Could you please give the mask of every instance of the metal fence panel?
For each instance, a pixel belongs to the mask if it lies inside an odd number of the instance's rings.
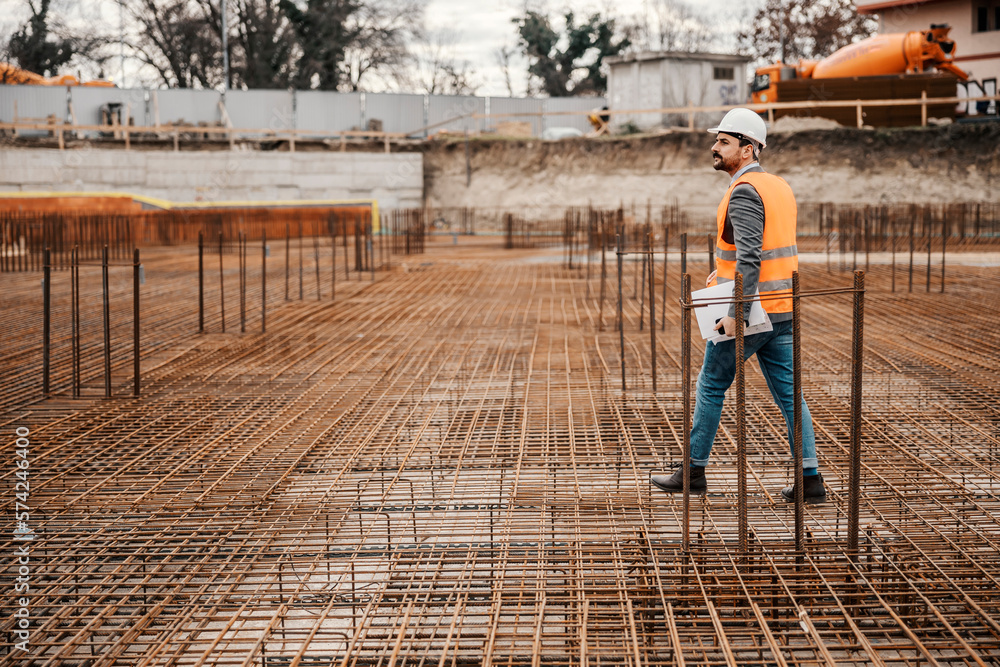
[[[486,114],[487,98],[470,96],[428,96],[412,94],[341,93],[326,91],[228,91],[226,98],[227,111],[234,128],[281,130],[292,127],[304,131],[314,130],[317,137],[364,127],[368,119],[380,119],[386,132],[410,132],[441,123],[428,131],[495,131],[497,124],[506,121],[531,122],[533,134],[537,136],[547,127],[575,127],[585,132],[590,129],[585,115],[526,115],[574,110],[587,111],[603,106],[606,98],[551,98],[547,99],[492,97],[488,101],[491,114],[515,114],[481,119],[467,118],[468,114]],[[78,124],[100,124],[102,105],[114,102],[122,104],[134,126],[219,124],[221,120],[220,92],[209,90],[172,89],[158,90],[72,87],[69,92]],[[19,119],[43,119],[53,114],[61,123],[67,116],[67,89],[63,87],[0,85],[0,121],[14,120],[14,103],[16,99]]]
[[[33,121],[44,122],[49,115],[54,115],[58,122],[62,122],[67,114],[67,88],[60,86],[56,87],[27,85],[0,85],[0,122],[14,122],[15,118],[27,122],[29,118]]]
[[[293,129],[295,125],[292,92],[285,90],[232,90],[226,93],[226,109],[233,127],[257,130],[273,130],[277,131]],[[260,133],[241,133],[240,136],[247,136]]]
[[[466,130],[473,132],[482,128],[483,120],[464,117],[470,114],[485,114],[485,98],[469,96],[446,96],[430,95],[428,99],[428,126],[434,126],[429,132],[433,133],[445,130],[455,132],[462,132]]]
[[[296,128],[300,130],[314,130],[317,136],[363,127],[361,93],[340,93],[325,91],[296,91]]]
[[[140,126],[149,125],[147,116],[146,93],[145,89],[123,89],[108,87],[71,87],[70,92],[73,110],[76,123],[86,125],[100,125],[104,119],[101,110],[105,105],[114,104],[121,105],[118,112],[119,123]]]
[[[67,91],[65,87],[53,87],[30,85],[0,85],[0,122],[13,122],[17,120],[24,122],[46,122],[50,115],[55,117],[56,122],[63,122],[67,114]],[[45,136],[50,133],[43,130],[18,130],[19,136]]]
[[[213,125],[219,123],[221,116],[219,105],[222,96],[218,91],[204,90],[174,89],[150,91],[150,103],[152,119],[150,124],[156,124],[157,117],[160,125],[176,124],[195,125],[199,123]]]
[[[420,129],[424,126],[424,104],[425,96],[416,94],[365,93],[365,115],[366,123],[374,119],[381,120],[383,125],[383,131],[390,132],[410,132]]]
[[[542,118],[539,114],[543,111],[543,101],[539,99],[527,98],[489,97],[489,112],[491,116],[488,120],[488,125],[484,131],[495,131],[499,124],[509,122],[527,122],[531,124],[531,135],[536,137],[540,135],[542,130]],[[518,113],[537,114],[535,115],[505,115]]]
[[[544,110],[546,114],[543,119],[543,129],[554,127],[572,127],[586,133],[592,130],[586,114],[563,114],[549,115],[555,112],[580,111],[590,111],[603,108],[607,104],[606,97],[566,97],[564,98],[549,98],[542,100]]]

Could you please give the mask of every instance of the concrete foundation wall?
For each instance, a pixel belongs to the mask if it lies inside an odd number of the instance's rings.
[[[0,191],[114,191],[160,198],[176,202],[241,200],[376,199],[382,208],[420,207],[423,197],[423,155],[418,153],[290,152],[195,151],[172,152],[111,149],[72,149],[0,148]]]

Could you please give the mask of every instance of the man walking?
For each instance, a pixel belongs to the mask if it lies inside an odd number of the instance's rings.
[[[707,285],[734,280],[737,271],[743,275],[744,295],[758,293],[774,329],[745,337],[744,344],[745,359],[756,354],[764,379],[787,424],[789,443],[793,443],[793,428],[792,275],[798,267],[796,239],[796,203],[791,189],[782,178],[766,173],[758,163],[759,152],[766,146],[766,125],[754,111],[740,107],[729,111],[718,126],[709,130],[717,135],[712,151],[714,169],[730,174],[732,181],[717,210],[716,272],[708,277]],[[696,401],[690,438],[691,458],[690,492],[703,495],[707,488],[705,471],[720,421],[724,395],[735,378],[735,340],[706,344],[703,366],[697,380]],[[822,478],[818,472],[813,426],[808,408],[802,400],[803,496],[807,503],[821,503],[827,498]],[[653,475],[650,481],[667,493],[683,492],[683,468],[670,475]],[[715,328],[730,336],[735,335],[736,304]],[[787,487],[780,492],[786,501],[794,501],[794,487]],[[740,315],[748,321],[751,303],[745,303]]]

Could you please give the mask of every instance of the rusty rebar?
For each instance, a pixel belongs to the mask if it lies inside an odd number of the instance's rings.
[[[72,379],[72,394],[73,398],[79,398],[81,389],[81,362],[80,358],[81,348],[80,313],[80,287],[79,264],[79,248],[74,246],[71,256],[71,306],[71,315]]]
[[[132,322],[133,326],[133,374],[134,378],[133,387],[133,396],[140,397],[140,382],[141,378],[140,367],[140,275],[141,269],[139,248],[134,248],[133,253],[133,278],[132,282],[133,296]]]
[[[656,343],[655,290],[655,265],[654,256],[653,237],[652,233],[647,234],[648,267],[649,301],[650,358],[650,362],[652,386],[652,390],[654,394],[657,392],[657,362]]]
[[[747,496],[746,425],[745,373],[744,340],[744,308],[743,277],[740,272],[735,272],[733,299],[735,318],[735,348],[734,353],[735,375],[737,467],[737,483],[739,552],[742,556],[747,554],[748,542]]]
[[[267,263],[268,249],[266,231],[262,233],[261,244],[261,333],[266,333],[267,297]]]
[[[854,274],[853,297],[850,410],[851,417],[850,426],[850,453],[848,522],[848,551],[852,558],[857,558],[859,538],[859,514],[861,477],[862,437],[862,397],[864,350],[864,305],[865,273],[857,270]]]
[[[102,306],[104,378],[105,397],[110,398],[112,394],[111,361],[111,331],[110,308],[109,269],[108,248],[106,244],[102,249],[101,260]]]
[[[47,246],[43,252],[43,320],[42,353],[43,364],[42,369],[42,393],[47,396],[50,392],[51,384],[50,380],[51,356],[51,250]]]
[[[619,233],[616,237],[616,251],[618,276],[617,326],[619,334],[620,361],[621,373],[621,388],[623,393],[627,390],[626,381],[625,348],[623,307],[623,260],[624,250],[622,247],[622,237]]]
[[[226,329],[225,308],[224,268],[223,263],[223,232],[219,231],[218,237],[219,278],[220,317],[221,332],[225,333]]]
[[[793,474],[795,513],[795,547],[797,552],[802,552],[804,548],[804,499],[803,456],[802,374],[801,365],[802,356],[801,349],[801,319],[800,282],[798,270],[792,273],[793,357],[793,399],[794,403],[793,414]]]
[[[204,333],[205,310],[204,307],[204,233],[201,231],[198,232],[198,333]]]
[[[667,269],[668,263],[669,230],[666,224],[664,224],[663,266],[662,287],[661,314],[661,331],[665,331],[666,319],[667,290],[668,278],[668,273]]]
[[[681,306],[682,310],[681,339],[682,411],[682,464],[683,470],[682,549],[686,554],[690,549],[690,480],[691,453],[690,449],[691,421],[691,309],[691,280],[689,274],[681,273]]]
[[[385,275],[373,289],[365,280],[342,285],[335,309],[314,300],[272,308],[266,338],[190,339],[196,303],[194,239],[185,246],[142,248],[141,262],[155,279],[142,286],[142,400],[64,401],[72,379],[69,343],[73,284],[52,275],[52,401],[38,402],[42,338],[38,275],[6,275],[0,415],[12,453],[19,428],[30,427],[33,545],[32,635],[26,661],[39,664],[393,664],[568,664],[825,665],[995,664],[1000,660],[996,545],[1000,543],[997,348],[992,334],[997,304],[991,268],[970,265],[949,269],[950,295],[883,299],[862,340],[852,340],[852,279],[834,272],[798,295],[809,325],[801,328],[801,384],[808,394],[829,495],[826,503],[803,508],[808,553],[794,548],[790,509],[775,504],[774,492],[787,484],[788,430],[762,375],[746,367],[747,554],[739,554],[734,406],[723,412],[708,495],[687,504],[648,485],[646,473],[674,459],[690,469],[691,372],[700,357],[682,323],[689,315],[691,275],[666,314],[682,324],[679,339],[657,341],[658,394],[618,392],[614,357],[622,335],[596,331],[596,308],[550,250],[469,248],[461,256],[429,236],[427,265]],[[870,392],[861,393],[865,484],[853,552],[850,521],[853,354],[858,343]],[[88,388],[101,377],[100,275],[81,270],[82,375]],[[129,367],[129,280],[111,280],[113,372],[120,378]],[[635,302],[625,301],[621,319],[634,378],[652,365]],[[15,567],[15,494],[2,507],[5,568]],[[873,289],[884,295],[888,276],[872,255]],[[915,315],[923,319],[919,336],[898,324]],[[0,620],[0,632],[12,637],[16,615]],[[700,252],[688,268],[697,275],[708,269]],[[803,267],[803,282],[822,269],[822,260]]]

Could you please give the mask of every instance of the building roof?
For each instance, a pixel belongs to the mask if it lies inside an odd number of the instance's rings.
[[[939,3],[945,0],[854,0],[858,13],[863,14],[877,13],[889,9],[899,7]]]
[[[752,57],[734,54],[725,54],[701,52],[677,52],[655,51],[643,51],[619,56],[610,57],[605,59],[606,64],[613,65],[634,62],[664,60],[707,61],[714,61],[730,63],[743,63],[750,62]]]

